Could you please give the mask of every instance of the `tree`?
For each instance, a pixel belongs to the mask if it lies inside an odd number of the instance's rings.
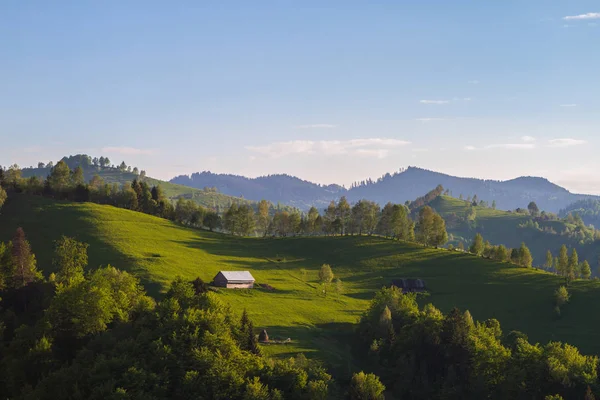
[[[55,242],[55,246],[53,264],[57,272],[56,277],[56,282],[68,286],[80,282],[84,279],[84,270],[88,264],[88,260],[87,251],[88,245],[77,241],[69,237],[63,236]]]
[[[493,200],[491,207],[493,210],[496,210],[497,207],[496,202],[497,201]]]
[[[72,172],[71,179],[71,185],[73,186],[84,185],[85,183],[84,174],[83,170],[81,166],[79,166]]]
[[[573,249],[571,255],[569,259],[567,270],[567,281],[569,282],[574,279],[575,279],[578,271],[579,265],[578,253],[577,253],[576,249]]]
[[[134,167],[133,170],[133,174],[135,175],[139,175],[139,171],[138,167]]]
[[[554,259],[552,254],[550,250],[548,250],[546,254],[546,260],[544,266],[546,269],[551,270],[553,266],[553,263]]]
[[[229,208],[224,214],[223,223],[225,229],[234,235],[238,233],[239,226],[238,221],[238,207],[237,203],[232,203]]]
[[[0,209],[1,209],[7,198],[7,194],[5,190],[0,185]]]
[[[45,167],[45,163],[43,162],[38,162],[37,168],[40,169],[44,169]]]
[[[309,211],[307,215],[307,233],[312,234],[316,233],[318,230],[317,223],[317,219],[321,217],[320,216],[318,211],[313,205],[309,210]]]
[[[127,168],[127,166],[125,162],[123,160],[122,162],[119,166],[118,168],[119,170],[124,172]]]
[[[508,250],[504,245],[500,245],[496,248],[495,253],[495,259],[501,262],[508,262],[510,258],[510,256],[508,252]]]
[[[385,387],[377,376],[373,374],[366,374],[362,371],[359,373],[355,373],[352,378],[349,391],[349,398],[352,400],[384,400],[384,395]]]
[[[584,261],[581,266],[580,271],[581,277],[584,279],[589,279],[591,276],[591,269],[589,264],[587,260],[584,260]]]
[[[484,249],[484,242],[483,238],[481,234],[477,233],[469,250],[472,254],[474,254],[478,256],[482,256]]]
[[[342,235],[346,234],[346,229],[350,220],[351,212],[351,208],[345,196],[342,196],[338,202],[336,209],[336,215],[340,222],[341,233]]]
[[[424,206],[419,213],[419,219],[417,223],[417,233],[416,231],[417,240],[427,246],[428,246],[434,242],[436,233],[435,231],[434,220],[435,211],[429,206]]]
[[[323,264],[319,272],[319,278],[321,282],[325,283],[329,283],[333,280],[334,276],[334,275],[331,268],[329,264]]]
[[[258,203],[257,226],[259,231],[265,236],[267,235],[269,226],[271,222],[271,219],[269,213],[270,205],[267,201],[263,199]]]
[[[564,286],[560,286],[555,292],[555,298],[556,304],[559,308],[560,307],[568,302],[570,298],[570,296],[566,287]]]
[[[563,244],[560,249],[558,259],[556,264],[555,262],[555,267],[559,275],[567,277],[568,273],[569,260],[567,247]]]
[[[12,264],[13,268],[12,285],[13,288],[19,288],[25,286],[33,281],[41,275],[36,268],[36,260],[29,243],[26,239],[23,229],[19,227],[16,232],[12,240]]]
[[[52,169],[50,174],[47,179],[48,183],[52,190],[56,192],[60,192],[66,190],[70,186],[71,182],[71,172],[68,166],[65,161],[61,160]]]
[[[239,232],[241,235],[248,236],[254,231],[255,223],[255,216],[254,211],[251,206],[247,204],[243,204],[238,208],[238,212],[237,221],[238,219]]]
[[[528,208],[530,215],[534,216],[532,217],[536,217],[538,216],[540,211],[536,203],[532,201],[532,202],[529,203]]]
[[[523,266],[524,267],[532,267],[533,259],[533,258],[529,249],[525,244],[523,241],[519,249],[519,265]]]
[[[337,230],[337,226],[336,221],[338,221],[337,214],[337,208],[335,202],[332,200],[325,211],[324,220],[325,229],[327,233],[334,234],[338,233]]]
[[[448,236],[444,219],[438,214],[433,215],[433,236],[431,244],[435,247],[441,246],[445,244],[448,240]]]

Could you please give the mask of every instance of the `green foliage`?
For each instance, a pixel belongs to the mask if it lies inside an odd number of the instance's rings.
[[[555,301],[557,306],[560,307],[568,302],[570,298],[570,296],[566,287],[564,286],[560,286],[555,292]]]
[[[349,395],[350,399],[355,400],[384,400],[384,395],[385,387],[376,375],[372,374],[366,374],[362,371],[353,375],[350,386]]]
[[[444,315],[431,304],[420,310],[414,299],[393,289],[382,289],[372,301],[370,307],[361,319],[357,333],[365,346],[369,347],[379,364],[378,371],[398,398],[424,399],[437,398],[540,398],[549,393],[558,392],[568,398],[584,393],[586,387],[597,382],[598,357],[582,356],[577,349],[571,345],[553,342],[544,346],[529,344],[524,335],[511,333],[508,340],[509,348],[502,343],[502,331],[497,320],[488,320],[482,323],[474,321],[469,312],[461,313],[457,308]],[[393,327],[391,333],[386,327]]]
[[[532,267],[533,259],[533,258],[529,249],[525,244],[526,243],[522,243],[519,249],[519,265],[528,268]]]
[[[472,254],[474,254],[478,256],[482,256],[484,249],[484,243],[483,238],[481,234],[477,233],[469,250]]]
[[[84,270],[87,267],[88,261],[87,251],[88,245],[77,241],[72,238],[63,236],[55,242],[55,247],[53,263],[54,267],[57,272],[56,277],[56,282],[68,286],[83,280]]]
[[[331,283],[334,277],[334,275],[331,268],[329,264],[323,264],[320,269],[319,272],[319,280],[324,283]]]
[[[429,206],[424,206],[419,213],[419,217],[416,228],[416,237],[418,241],[426,245],[430,245],[437,247],[447,242],[448,237],[444,220]]]
[[[7,194],[3,187],[1,185],[0,187],[0,209],[1,209],[5,202],[7,198]]]

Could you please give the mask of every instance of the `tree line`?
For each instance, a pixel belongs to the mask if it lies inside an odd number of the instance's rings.
[[[250,205],[233,203],[223,215],[223,229],[232,234],[246,236],[257,234],[261,236],[328,235],[369,235],[376,234],[400,240],[415,241],[432,246],[441,246],[447,242],[448,236],[443,218],[428,206],[422,207],[418,213],[416,222],[412,220],[408,207],[404,205],[388,203],[381,209],[379,205],[373,201],[361,200],[351,206],[343,195],[337,203],[332,201],[322,214],[313,206],[306,214],[298,211],[277,210],[273,215],[270,211],[269,204],[266,200],[259,201],[256,212]]]
[[[264,357],[252,322],[245,310],[239,319],[199,277],[191,282],[179,277],[175,278],[162,301],[158,302],[147,296],[136,277],[110,266],[88,270],[87,244],[63,236],[54,243],[53,272],[46,279],[37,267],[35,257],[23,231],[20,227],[11,241],[0,244],[0,397],[15,399],[188,399],[192,398],[258,400],[347,398],[351,399],[380,398],[385,388],[375,375],[355,373],[345,390],[334,383],[331,376],[318,362],[308,360],[303,355],[281,360],[272,360]]]
[[[581,355],[576,347],[558,342],[551,342],[545,345],[531,344],[524,333],[513,331],[504,335],[498,320],[492,319],[477,323],[468,311],[463,313],[455,308],[446,315],[430,304],[419,308],[415,294],[403,294],[399,288],[391,287],[378,292],[360,321],[357,333],[376,371],[390,391],[398,398],[427,399],[529,399],[595,398],[592,389],[598,386],[598,357]]]

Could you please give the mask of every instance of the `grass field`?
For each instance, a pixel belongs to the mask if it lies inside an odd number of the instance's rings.
[[[559,277],[540,271],[491,262],[463,253],[425,248],[375,237],[326,237],[267,239],[257,238],[238,238],[181,227],[172,222],[132,211],[87,203],[61,203],[38,197],[18,196],[8,200],[0,214],[0,241],[9,240],[17,227],[22,226],[29,238],[41,269],[47,274],[51,272],[52,241],[62,234],[73,236],[89,244],[90,267],[109,264],[129,271],[140,277],[150,293],[157,296],[164,292],[170,280],[177,275],[192,279],[198,276],[209,282],[219,270],[250,270],[258,282],[272,285],[276,290],[220,290],[219,295],[239,314],[246,307],[257,328],[266,328],[271,337],[292,338],[293,345],[267,346],[268,354],[279,355],[302,352],[325,361],[340,373],[352,372],[361,362],[352,356],[352,329],[374,293],[393,278],[417,277],[425,280],[432,294],[422,302],[431,302],[444,311],[457,307],[470,310],[476,319],[498,318],[505,332],[516,329],[525,332],[535,341],[561,340],[576,345],[585,353],[600,353],[600,344],[595,337],[600,324],[600,282],[577,281],[571,286],[572,301],[564,307],[561,319],[553,313],[553,291],[559,286]],[[344,285],[344,294],[329,293],[326,298],[318,293],[317,271],[323,263],[329,263]],[[302,268],[308,271],[306,278],[301,272]]]
[[[457,244],[456,240],[471,241],[477,232],[481,233],[485,239],[496,245],[502,244],[511,248],[518,247],[524,241],[530,249],[534,258],[534,265],[540,266],[544,265],[546,252],[550,249],[556,256],[563,243],[569,247],[576,247],[579,253],[580,260],[587,259],[592,266],[596,266],[600,250],[600,246],[589,243],[582,245],[578,241],[565,236],[540,231],[533,228],[520,228],[519,225],[524,224],[532,218],[528,215],[520,214],[483,207],[475,207],[477,228],[474,232],[464,225],[456,227],[448,227],[448,231],[454,235],[456,241],[452,244]],[[461,216],[465,215],[468,209],[465,201],[446,196],[440,196],[429,204],[445,218],[452,213]],[[559,233],[564,231],[567,226],[571,229],[575,229],[574,225],[567,224],[563,221],[543,221],[539,223],[541,228],[550,227]]]

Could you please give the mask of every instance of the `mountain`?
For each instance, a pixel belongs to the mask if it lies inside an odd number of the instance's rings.
[[[320,185],[287,175],[272,175],[255,178],[249,178],[241,176],[217,174],[209,172],[195,173],[189,176],[184,175],[173,178],[170,182],[197,188],[214,187],[224,194],[255,200],[265,199],[275,203],[283,203],[306,209],[313,205],[322,208],[333,200],[345,195],[351,203],[363,199],[367,199],[375,201],[382,205],[388,202],[401,203],[412,200],[428,192],[440,184],[457,198],[461,194],[466,198],[474,196],[489,203],[496,202],[497,208],[506,210],[526,207],[532,201],[536,202],[539,208],[551,212],[557,212],[575,201],[589,199],[600,199],[598,196],[574,194],[544,178],[532,177],[522,177],[506,181],[499,181],[457,177],[414,167],[410,167],[400,172],[385,175],[375,181],[370,180],[354,185],[349,189],[336,185]]]
[[[340,185],[329,185],[325,186],[317,184],[284,174],[272,175],[255,178],[249,178],[241,176],[228,174],[217,174],[207,171],[199,173],[194,173],[190,176],[182,175],[174,178],[169,182],[201,189],[206,187],[215,188],[220,192],[232,196],[237,196],[257,201],[264,199],[268,200],[275,204],[281,203],[308,210],[312,205],[321,208],[325,207],[333,199],[338,199],[348,191]]]

